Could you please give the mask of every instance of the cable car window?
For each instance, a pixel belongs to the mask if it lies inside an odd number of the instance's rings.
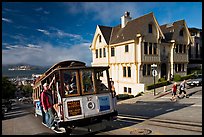
[[[64,85],[64,90],[65,96],[67,96],[75,94],[79,94],[79,90],[78,90],[79,88],[77,80],[77,71],[63,71]]]
[[[93,70],[83,70],[81,71],[81,75],[82,81],[81,79],[82,87],[82,92],[86,94],[87,93],[94,93],[94,86],[93,81],[94,83],[94,77]]]
[[[108,85],[107,80],[108,82],[107,74],[106,70],[96,70],[96,86],[98,93],[108,92]]]

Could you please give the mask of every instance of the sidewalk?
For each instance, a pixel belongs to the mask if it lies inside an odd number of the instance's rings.
[[[138,101],[157,101],[156,99],[166,95],[169,94],[171,94],[171,89],[173,85],[174,82],[172,82],[172,84],[166,86],[166,90],[164,92],[164,87],[160,87],[155,89],[155,94],[156,94],[154,97],[154,89],[150,90],[146,90],[142,96],[140,96],[124,100],[120,100],[116,103],[119,104],[124,104],[128,103],[129,104],[136,103]],[[178,86],[181,82],[177,82]]]

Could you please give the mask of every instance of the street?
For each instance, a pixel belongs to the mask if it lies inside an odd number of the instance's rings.
[[[124,101],[119,101],[117,107],[119,113],[118,120],[114,121],[104,130],[92,134],[97,135],[154,135],[202,135],[202,86],[194,87],[187,89],[187,94],[189,94],[189,98],[184,98],[179,100],[175,102],[170,101],[171,94],[167,93],[157,98],[150,94],[149,96],[154,97],[149,100],[148,94],[140,98],[138,97]],[[50,134],[56,134],[51,130],[47,128],[42,125],[40,117],[35,117],[33,113],[32,104],[18,104],[14,106],[12,111],[6,113],[5,118],[2,122],[2,135],[38,135],[42,134],[46,135]]]

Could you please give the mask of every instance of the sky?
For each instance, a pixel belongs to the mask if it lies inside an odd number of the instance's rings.
[[[153,12],[156,19],[160,25],[170,23],[184,19],[186,22],[188,27],[193,27],[202,29],[202,2],[2,2],[2,64],[12,64],[23,63],[42,66],[49,66],[61,61],[68,60],[79,60],[84,62],[88,65],[91,65],[92,59],[92,54],[89,48],[93,39],[97,25],[100,25],[113,27],[119,25],[121,16],[123,16],[126,11],[130,11],[130,16],[134,19],[149,13]]]

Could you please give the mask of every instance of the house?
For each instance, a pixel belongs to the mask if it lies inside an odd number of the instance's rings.
[[[121,24],[114,27],[105,26],[97,25],[94,37],[90,49],[92,52],[92,60],[93,58],[92,66],[110,66],[110,76],[114,82],[115,87],[117,94],[122,94],[124,93],[136,95],[138,93],[144,91],[145,85],[153,84],[153,80],[151,67],[152,63],[157,65],[156,71],[157,69],[158,74],[156,77],[157,81],[161,76],[161,63],[160,52],[161,40],[165,38],[156,19],[152,12],[140,17],[133,20],[132,19],[129,12],[126,12],[124,16],[121,17]]]
[[[192,38],[192,43],[190,47],[189,48],[189,60],[188,69],[188,73],[191,73],[193,69],[194,70],[202,70],[202,29],[194,28],[189,28],[190,33]]]
[[[192,42],[192,38],[189,31],[185,20],[180,20],[169,24],[159,25],[153,13],[152,12],[132,20],[129,12],[126,12],[124,16],[121,17],[121,24],[114,27],[105,26],[97,25],[95,33],[90,49],[92,52],[92,66],[109,66],[110,68],[109,72],[110,76],[114,82],[115,87],[117,94],[131,94],[135,95],[140,92],[144,91],[145,86],[153,84],[154,79],[152,75],[152,70],[151,65],[156,63],[157,67],[156,70],[158,74],[155,78],[156,78],[156,83],[160,78],[165,77],[168,81],[172,75],[176,75],[177,74],[183,76],[187,74],[187,66],[189,61],[188,56],[188,50]]]
[[[177,75],[175,74],[182,76],[187,75],[187,66],[189,61],[188,54],[188,50],[192,42],[191,36],[186,23],[185,20],[181,20],[171,23],[162,25],[160,27],[165,37],[166,38],[162,40],[161,47],[161,55],[160,53],[161,59],[161,77],[165,77],[164,76],[169,80],[172,74],[173,75]]]

